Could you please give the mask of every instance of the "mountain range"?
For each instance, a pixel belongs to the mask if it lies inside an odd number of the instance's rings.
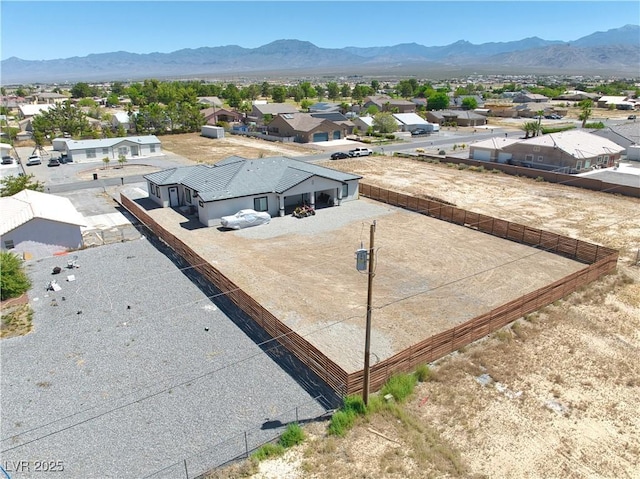
[[[337,49],[320,48],[310,42],[295,40],[278,40],[257,48],[245,48],[235,45],[178,50],[170,53],[135,54],[123,51],[52,60],[32,61],[11,57],[1,62],[2,85],[33,83],[92,81],[136,80],[147,78],[217,78],[233,76],[356,75],[423,75],[435,78],[473,73],[494,74],[553,74],[596,75],[620,77],[640,77],[640,25],[627,25],[620,28],[594,33],[571,42],[551,41],[532,36],[518,41],[475,44],[462,40],[445,46],[425,46],[415,43],[378,47],[348,47]]]

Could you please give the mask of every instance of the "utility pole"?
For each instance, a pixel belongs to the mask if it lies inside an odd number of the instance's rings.
[[[375,219],[370,228],[369,260],[368,271],[367,309],[366,316],[366,333],[365,342],[364,365],[364,375],[363,398],[364,405],[368,405],[370,376],[370,347],[371,325],[372,303],[372,291],[374,272],[374,239],[376,224]]]

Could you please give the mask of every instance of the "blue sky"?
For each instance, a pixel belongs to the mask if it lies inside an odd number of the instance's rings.
[[[400,1],[310,1],[256,2],[237,0],[233,2],[203,1],[111,1],[107,2],[79,1],[16,1],[0,0],[1,26],[0,59],[14,56],[27,60],[44,60],[118,51],[137,53],[170,52],[181,49],[235,44],[251,49],[279,39],[295,39],[309,41],[320,47],[329,48],[383,46],[414,42],[427,46],[447,45],[460,39],[476,43],[511,41],[534,36],[549,40],[571,41],[589,34],[640,22],[640,1],[572,1],[562,2],[542,1]]]

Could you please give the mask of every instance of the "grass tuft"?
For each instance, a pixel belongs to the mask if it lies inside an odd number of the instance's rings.
[[[382,397],[390,393],[397,402],[403,402],[407,397],[411,395],[417,383],[417,377],[413,374],[399,374],[391,377],[382,389],[381,392]]]

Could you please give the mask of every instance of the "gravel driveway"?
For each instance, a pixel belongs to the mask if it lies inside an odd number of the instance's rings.
[[[11,478],[49,477],[53,474],[36,472],[36,461],[63,461],[64,473],[52,477],[77,478],[141,478],[168,467],[159,477],[185,477],[183,459],[187,458],[190,477],[215,464],[218,443],[249,430],[249,444],[257,444],[275,431],[259,430],[264,422],[286,423],[297,406],[300,421],[320,415],[325,408],[312,398],[327,391],[281,349],[266,355],[259,332],[244,326],[243,316],[225,314],[228,304],[211,301],[196,281],[144,238],[130,242],[113,244],[77,252],[77,269],[64,268],[71,256],[49,258],[27,264],[34,285],[29,297],[34,310],[34,330],[27,336],[1,340],[1,434],[2,466],[11,469]],[[62,289],[56,292],[45,292],[48,281],[55,278]],[[61,274],[52,276],[54,266],[64,267]],[[25,461],[22,472],[16,472],[18,461]],[[295,370],[297,382],[286,370]]]

